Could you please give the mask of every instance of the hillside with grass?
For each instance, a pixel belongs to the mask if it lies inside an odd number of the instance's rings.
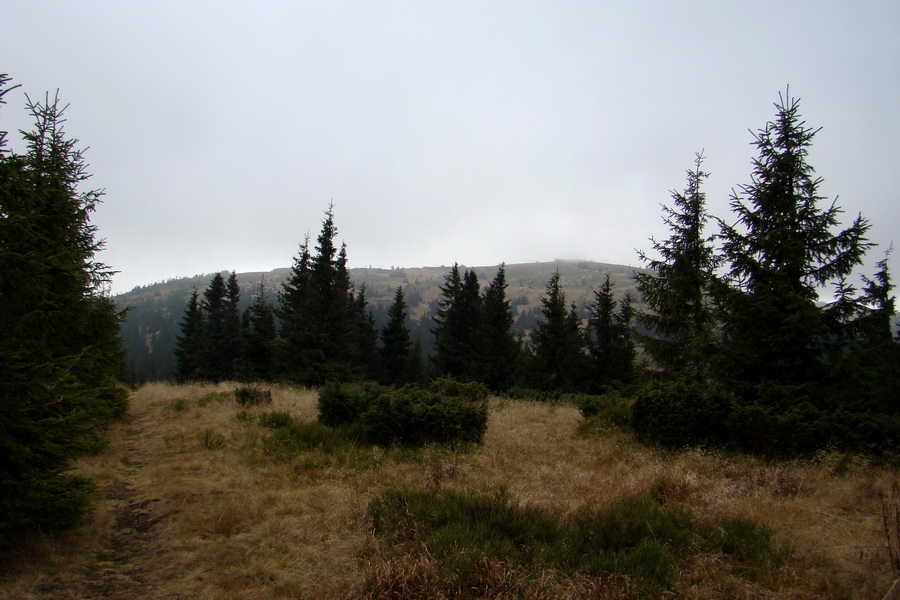
[[[141,286],[113,298],[119,308],[130,308],[127,321],[122,326],[123,345],[136,381],[168,380],[173,378],[175,370],[174,349],[181,319],[192,290],[206,288],[213,274],[204,274]],[[546,291],[546,284],[558,269],[568,298],[586,314],[586,308],[609,271],[618,296],[634,290],[634,267],[581,260],[557,260],[555,261],[506,265],[507,293],[516,315],[514,331],[523,333],[533,328],[540,315],[540,298]],[[409,307],[409,325],[413,339],[418,339],[426,351],[430,351],[432,340],[430,332],[440,293],[439,287],[450,270],[450,266],[407,268],[356,268],[350,270],[350,276],[357,289],[364,289],[378,329],[386,323],[388,308],[398,287],[402,287]],[[286,268],[265,272],[237,273],[237,279],[241,289],[241,312],[246,308],[264,280],[268,296],[272,303],[290,271]],[[496,273],[497,265],[474,268],[483,284],[487,284]]]
[[[134,393],[124,420],[111,429],[106,450],[77,460],[77,470],[100,487],[94,511],[69,533],[21,533],[0,569],[0,599],[313,598],[320,599],[383,598],[737,598],[856,599],[883,597],[898,576],[898,484],[896,468],[856,455],[823,452],[809,458],[775,462],[716,450],[661,451],[643,445],[608,418],[585,419],[572,402],[544,403],[513,398],[491,397],[483,443],[373,446],[318,422],[317,392],[287,387],[262,388],[258,405],[235,393],[233,384],[179,386],[150,383]]]

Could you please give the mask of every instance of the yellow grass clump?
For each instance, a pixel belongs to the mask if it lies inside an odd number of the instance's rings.
[[[311,598],[338,599],[364,597],[381,584],[397,585],[426,571],[430,557],[385,558],[365,516],[368,503],[390,488],[444,488],[467,491],[504,490],[514,502],[568,517],[583,507],[601,507],[639,493],[686,510],[698,521],[714,522],[729,517],[748,517],[771,529],[785,562],[772,575],[759,579],[740,577],[715,555],[701,554],[685,563],[670,597],[678,598],[883,598],[896,577],[884,528],[896,506],[897,469],[860,457],[826,453],[814,459],[776,462],[700,449],[669,453],[642,446],[627,432],[581,433],[582,418],[575,407],[493,398],[484,444],[469,451],[426,448],[413,456],[381,449],[355,448],[353,456],[331,456],[314,449],[283,460],[268,455],[261,439],[270,432],[258,424],[258,415],[275,411],[287,413],[297,423],[316,421],[317,392],[272,385],[272,404],[242,408],[233,397],[234,384],[180,385],[148,384],[132,394],[130,413],[110,433],[111,444],[102,455],[80,458],[76,469],[98,483],[96,510],[73,532],[22,535],[1,557],[0,598],[202,599]],[[604,581],[546,572],[533,585],[549,598],[614,598]],[[485,564],[486,573],[495,578],[513,577],[515,568]]]

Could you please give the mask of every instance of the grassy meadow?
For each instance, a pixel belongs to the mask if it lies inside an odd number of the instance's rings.
[[[384,449],[365,445],[316,425],[316,391],[271,386],[272,403],[241,407],[232,392],[235,386],[149,384],[133,393],[129,415],[109,433],[110,443],[101,454],[80,459],[76,469],[99,485],[95,510],[75,532],[23,534],[0,558],[0,599],[92,599],[421,598],[884,598],[898,576],[898,470],[863,457],[828,452],[811,459],[777,462],[701,449],[673,452],[644,447],[629,432],[584,421],[575,406],[493,398],[483,445]]]

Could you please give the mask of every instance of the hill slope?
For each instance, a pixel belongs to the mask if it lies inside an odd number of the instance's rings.
[[[122,334],[128,361],[138,381],[171,379],[174,372],[174,348],[185,306],[193,289],[204,290],[214,274],[206,274],[142,286],[114,298],[117,306],[131,308],[128,320],[123,326]],[[506,265],[507,294],[518,317],[513,329],[520,334],[532,329],[540,313],[540,299],[551,276],[559,270],[568,301],[572,302],[584,313],[608,271],[616,285],[615,291],[619,296],[628,291],[634,293],[633,267],[587,261],[552,261]],[[351,269],[350,274],[358,290],[364,286],[379,329],[387,320],[386,314],[397,287],[403,287],[409,310],[409,325],[413,339],[418,338],[427,351],[431,346],[431,318],[437,307],[440,287],[451,266],[385,269],[369,268]],[[271,302],[291,270],[284,268],[268,272],[256,272],[236,274],[241,290],[241,310],[245,308],[259,291],[263,279]],[[496,276],[497,266],[483,267],[463,267],[459,269],[473,269],[478,275],[483,288]]]

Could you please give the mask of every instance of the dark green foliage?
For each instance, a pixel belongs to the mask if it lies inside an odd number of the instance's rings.
[[[578,391],[584,382],[587,365],[587,357],[585,351],[586,342],[574,305],[570,309],[566,304],[566,298],[560,282],[559,270],[551,278],[547,285],[547,295],[541,298],[543,320],[538,323],[531,336],[531,378],[533,386],[541,389],[567,391]]]
[[[674,208],[663,206],[665,221],[671,232],[669,239],[663,242],[652,240],[654,249],[661,257],[653,260],[641,251],[639,256],[651,272],[636,272],[634,276],[638,290],[648,309],[636,315],[638,322],[650,332],[639,338],[655,364],[669,373],[701,380],[709,372],[714,349],[715,310],[710,300],[710,293],[720,259],[716,256],[712,241],[704,232],[707,221],[705,194],[700,189],[708,174],[701,169],[703,155],[697,154],[695,168],[687,173],[687,186],[684,192],[672,192]]]
[[[204,341],[200,360],[201,364],[201,375],[203,380],[217,382],[229,379],[232,373],[232,365],[228,363],[228,354],[224,351],[230,344],[230,337],[231,331],[226,319],[229,314],[225,280],[221,273],[216,273],[204,293],[201,308],[204,314]]]
[[[272,395],[270,390],[254,386],[244,386],[234,389],[234,396],[238,404],[244,407],[253,406],[257,406],[265,404],[271,404],[272,400]]]
[[[733,410],[734,400],[730,394],[712,385],[685,379],[644,386],[636,392],[632,409],[632,425],[639,436],[648,441],[668,446],[684,446],[726,442],[730,438],[727,424]]]
[[[432,331],[435,339],[434,367],[437,374],[465,380],[480,380],[482,367],[480,346],[481,340],[481,307],[480,288],[476,272],[467,270],[460,278],[458,264],[454,265],[446,277],[444,285],[440,287],[441,296]]]
[[[870,244],[864,239],[870,224],[859,216],[843,231],[835,232],[842,211],[833,203],[826,209],[818,207],[825,199],[817,193],[821,181],[806,160],[810,145],[818,130],[809,128],[799,117],[799,100],[783,98],[776,105],[777,117],[755,135],[759,156],[755,160],[751,183],[740,187],[741,195],[734,195],[731,206],[738,219],[735,225],[722,224],[723,253],[730,266],[724,285],[718,288],[719,303],[727,318],[722,322],[729,376],[752,386],[766,379],[784,385],[798,385],[821,380],[825,375],[829,358],[829,337],[842,337],[839,319],[843,309],[841,303],[824,311],[817,303],[819,289],[834,283],[842,283],[860,263]]]
[[[318,421],[329,427],[337,427],[361,421],[363,415],[379,395],[387,391],[386,387],[370,382],[341,383],[331,382],[322,387],[319,392],[318,403]]]
[[[374,370],[371,360],[375,357],[374,342],[377,337],[371,315],[367,314],[364,290],[357,296],[348,275],[346,247],[342,245],[339,251],[335,243],[337,229],[334,222],[333,205],[329,205],[313,255],[310,251],[308,238],[304,243],[299,256],[295,258],[292,270],[279,295],[279,307],[277,312],[281,322],[280,360],[282,373],[289,380],[306,386],[318,386],[330,381],[346,381],[365,378]]]
[[[263,279],[260,283],[260,288],[253,301],[244,313],[242,321],[240,351],[240,358],[237,364],[236,373],[238,379],[244,381],[272,381],[275,377],[275,366],[277,334],[276,330],[274,310],[267,300],[265,283]]]
[[[368,442],[380,445],[421,445],[429,443],[481,442],[487,425],[487,389],[481,384],[462,384],[439,379],[432,388],[424,389],[411,386],[395,389],[371,383],[329,384],[321,390],[319,400],[319,421],[325,425],[335,427],[358,423],[362,425]]]
[[[203,314],[200,307],[198,290],[194,289],[188,302],[181,324],[181,333],[177,338],[175,351],[176,361],[176,380],[180,383],[202,380],[202,360],[204,344],[204,331]]]
[[[624,428],[630,426],[632,417],[632,410],[633,400],[625,397],[616,392],[608,392],[602,395],[577,395],[572,398],[582,416],[594,426],[598,428],[612,427],[617,428]]]
[[[523,354],[521,345],[512,332],[514,317],[510,302],[506,297],[505,265],[501,263],[495,277],[483,292],[481,313],[482,323],[479,347],[481,376],[480,380],[496,393],[506,390],[518,379]]]
[[[289,426],[294,422],[290,415],[285,412],[274,411],[261,414],[258,417],[258,424],[262,427],[272,429],[276,429]]]
[[[615,382],[630,382],[634,379],[636,350],[631,335],[631,324],[633,313],[631,296],[627,294],[618,304],[618,310],[613,294],[613,285],[609,271],[600,290],[595,291],[595,299],[590,309],[590,317],[588,321],[588,346],[592,362],[592,377],[590,382],[592,387],[601,389]]]
[[[470,597],[461,591],[479,588],[478,565],[490,561],[510,565],[511,571],[525,577],[532,569],[547,568],[596,576],[617,576],[622,581],[632,581],[646,593],[659,593],[673,584],[681,563],[704,551],[723,554],[740,565],[752,565],[760,575],[777,566],[778,556],[773,547],[770,532],[753,521],[745,519],[727,519],[718,526],[696,523],[685,511],[657,503],[644,496],[629,497],[606,508],[583,508],[567,521],[550,512],[514,504],[504,492],[480,493],[434,490],[424,491],[402,489],[387,491],[369,504],[368,513],[372,528],[388,555],[425,554],[438,562],[442,591],[460,590],[459,597]]]
[[[408,328],[406,324],[407,308],[403,293],[402,287],[398,287],[393,302],[388,311],[389,321],[381,331],[382,349],[382,379],[386,384],[401,385],[410,381],[411,375],[410,353],[412,345]]]
[[[47,97],[44,103],[27,103],[35,122],[35,131],[23,133],[27,148],[23,155],[8,153],[0,140],[0,357],[0,539],[11,531],[33,528],[49,529],[71,527],[89,506],[92,484],[67,473],[74,456],[102,447],[101,429],[127,409],[127,391],[116,384],[124,373],[118,330],[125,313],[118,312],[104,291],[112,272],[95,258],[103,246],[89,220],[103,192],[79,190],[89,176],[76,140],[65,139],[63,106]],[[8,91],[6,75],[0,75],[0,99]]]
[[[356,432],[352,427],[332,428],[318,422],[297,423],[293,422],[276,428],[273,432],[262,439],[263,451],[268,455],[279,460],[289,460],[305,452],[318,451],[327,454],[338,454],[346,451],[359,442]]]

